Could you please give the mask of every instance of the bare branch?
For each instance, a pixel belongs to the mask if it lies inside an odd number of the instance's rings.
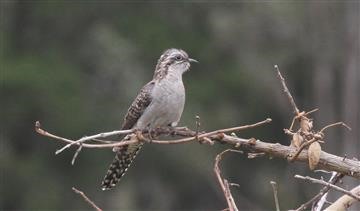
[[[44,136],[57,140],[59,140],[68,143],[73,143],[71,144],[76,145],[80,146],[80,143],[74,143],[75,141],[73,140],[61,137],[48,132],[41,128],[41,125],[39,121],[36,121],[35,126],[35,131],[41,135]],[[117,146],[117,144],[120,142],[114,142],[116,143],[102,144],[88,144],[82,143],[82,146],[86,148],[111,148]],[[126,144],[130,144],[137,143],[137,140],[136,142],[132,141],[130,143],[130,141]]]
[[[289,101],[293,108],[295,114],[298,115],[299,113],[299,109],[298,109],[293,97],[292,96],[286,84],[285,80],[282,75],[279,69],[278,65],[274,65],[274,67],[277,73],[277,75],[281,82],[283,89],[283,90],[288,98]]]
[[[128,132],[133,130],[127,130],[107,132],[94,135],[86,137],[81,142],[68,139],[54,135],[42,129],[39,122],[37,120],[36,124],[35,129],[39,134],[55,139],[67,142],[69,144],[57,151],[57,154],[61,152],[72,145],[80,145],[80,143],[89,140],[95,139],[100,137],[104,138],[109,136],[121,134],[128,134]],[[235,127],[230,128],[222,129],[199,135],[198,136],[199,139],[212,136],[217,134],[226,133],[244,130],[256,127],[258,127],[271,122],[272,121],[269,117],[267,119],[257,123],[253,124]],[[86,148],[110,148],[123,146],[131,144],[138,143],[138,141],[123,141],[119,142],[105,144],[81,144]],[[180,144],[192,141],[196,139],[196,132],[195,136],[181,139],[173,140],[151,140],[151,143],[164,144]],[[192,134],[195,132],[191,131],[187,134]],[[186,134],[181,134],[184,135]]]
[[[317,195],[316,195],[308,201],[303,204],[298,208],[295,210],[298,211],[306,210],[307,206],[308,207],[315,202],[330,190],[330,187],[328,186],[324,186]],[[329,183],[334,184],[336,184],[340,179],[344,177],[344,175],[339,173],[337,173],[335,177],[329,180]],[[322,169],[321,171],[323,171]],[[327,171],[326,173],[328,173]]]
[[[76,159],[80,152],[81,152],[82,148],[82,144],[80,144],[80,145],[76,151],[71,162],[72,165],[74,165]]]
[[[351,130],[351,128],[343,122],[337,122],[326,126],[319,131],[322,132],[326,129],[330,128],[331,127],[338,126],[340,126],[338,125],[343,126],[349,130]]]
[[[257,123],[253,124],[235,127],[217,130],[199,135],[196,137],[197,136],[192,137],[175,140],[152,140],[152,143],[169,144],[176,144],[189,142],[195,140],[196,140],[196,138],[200,139],[200,140],[205,137],[218,136],[219,134],[228,133],[244,130],[252,128],[258,127],[271,122],[272,120],[269,118],[267,118],[267,119]]]
[[[344,211],[348,210],[348,209],[352,204],[356,202],[356,201],[354,198],[347,195],[344,195],[337,200],[331,205],[324,210],[326,211],[330,211],[335,210],[340,211]],[[358,186],[352,189],[351,192],[352,193],[355,195],[360,196],[360,185],[358,185]]]
[[[327,198],[328,192],[327,192],[323,194],[317,202],[313,204],[313,206],[312,210],[317,211],[321,211],[323,206],[327,201]],[[331,182],[338,174],[337,172],[332,172],[331,178],[330,178],[328,182],[332,184],[335,184]]]
[[[98,207],[95,203],[88,198],[83,192],[79,190],[74,187],[72,187],[72,189],[75,193],[79,194],[82,198],[96,210],[98,211],[102,211],[102,209]]]
[[[259,152],[263,152],[272,157],[277,157],[287,159],[290,155],[295,154],[296,148],[282,145],[278,143],[271,143],[263,142],[259,140],[251,139],[245,139],[228,135],[224,135],[221,141],[226,143],[240,146],[240,149],[246,149],[250,151]],[[322,151],[320,155],[320,159],[316,169],[320,169],[330,171],[335,171],[355,178],[360,179],[360,161],[353,159],[349,159],[343,160],[343,157],[336,156]],[[305,148],[298,156],[295,161],[308,162],[308,154]]]
[[[271,121],[268,119],[258,123],[226,129],[218,130],[212,132],[200,134],[197,138],[207,140],[205,143],[212,144],[214,141],[228,144],[240,149],[244,149],[258,153],[265,153],[272,157],[278,157],[287,159],[296,152],[296,148],[290,146],[286,146],[276,143],[268,143],[253,139],[245,139],[224,134],[224,132],[238,131],[262,125]],[[339,157],[322,151],[320,156],[320,160],[316,168],[329,171],[335,171],[356,178],[360,179],[360,161],[349,159],[343,159],[343,157]],[[183,136],[187,135],[192,137],[176,140],[152,140],[151,143],[162,144],[176,144],[189,143],[195,140],[195,136],[196,132],[179,130],[182,132],[175,131],[174,134],[179,133]],[[128,141],[124,141],[106,144],[92,144],[82,143],[83,148],[110,148],[139,143],[139,140],[130,140]],[[40,124],[38,122],[36,130],[39,134],[58,140],[59,140],[69,143],[75,142],[72,140],[63,138],[49,133],[40,128]],[[307,162],[308,160],[307,150],[302,150],[294,161]]]
[[[109,132],[102,133],[90,136],[87,136],[73,142],[66,145],[62,148],[58,150],[57,150],[55,154],[59,154],[60,153],[64,150],[72,146],[73,145],[77,145],[86,141],[95,139],[99,138],[103,138],[111,136],[126,134],[129,134],[134,132],[134,130],[132,129],[130,130],[121,130]]]
[[[270,183],[272,187],[274,198],[276,207],[276,211],[280,211],[279,201],[278,200],[277,187],[277,183],[274,181],[270,181]]]
[[[360,196],[358,196],[349,191],[337,186],[322,180],[317,179],[307,176],[305,177],[300,175],[296,175],[293,177],[300,179],[306,180],[312,182],[312,183],[316,183],[324,185],[350,196],[359,201],[360,201]]]
[[[236,205],[230,190],[229,184],[227,180],[226,179],[222,179],[221,175],[221,171],[219,165],[223,155],[228,152],[238,152],[240,151],[229,149],[226,150],[218,154],[215,159],[214,170],[215,173],[222,190],[224,194],[225,198],[227,202],[229,211],[238,211],[238,209]]]

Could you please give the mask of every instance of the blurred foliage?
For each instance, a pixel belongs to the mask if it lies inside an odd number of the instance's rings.
[[[0,25],[1,35],[1,160],[1,195],[0,207],[5,210],[43,210],[88,209],[88,205],[70,190],[72,186],[81,189],[103,209],[140,210],[217,210],[225,208],[225,201],[212,171],[215,155],[227,147],[216,145],[212,147],[195,144],[169,146],[155,145],[145,146],[128,173],[115,190],[104,192],[100,190],[100,182],[113,156],[110,150],[83,149],[74,166],[69,165],[75,148],[56,156],[54,152],[61,144],[35,134],[33,129],[35,120],[40,120],[44,128],[70,138],[118,129],[127,108],[141,86],[151,79],[156,62],[163,50],[173,47],[184,49],[194,58],[200,61],[184,77],[187,93],[187,101],[181,124],[194,128],[196,115],[200,115],[203,131],[250,123],[270,117],[275,121],[270,125],[243,132],[240,136],[279,141],[283,144],[289,144],[282,131],[291,121],[291,108],[283,95],[272,66],[278,63],[300,108],[308,110],[318,106],[323,112],[316,114],[321,125],[344,118],[344,105],[355,105],[360,98],[349,97],[355,102],[340,101],[345,90],[344,86],[354,80],[345,76],[349,57],[355,55],[349,43],[358,44],[359,20],[359,3],[350,1],[342,3],[335,1],[303,2],[265,1],[221,3],[214,1],[202,1],[195,3],[184,1],[177,2],[85,1],[26,1],[2,0]],[[275,180],[279,185],[279,196],[282,209],[295,208],[318,190],[317,186],[305,185],[293,180],[293,173],[311,174],[304,165],[288,165],[284,160],[261,158],[250,160],[244,155],[231,154],[226,156],[222,164],[224,175],[232,182],[240,184],[240,188],[232,189],[240,209],[262,210],[274,208],[270,180]],[[327,136],[330,140],[324,148],[340,156],[347,152],[341,140],[342,134],[338,128]],[[349,156],[359,155],[359,133],[355,132],[348,140],[354,150]],[[359,109],[352,111],[355,118],[355,126],[359,124]],[[359,91],[358,67],[353,91]],[[358,57],[358,45],[355,49]]]

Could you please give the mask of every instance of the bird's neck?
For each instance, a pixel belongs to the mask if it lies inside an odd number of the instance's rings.
[[[165,76],[164,79],[167,80],[168,80],[172,82],[182,82],[182,76],[183,74],[181,72],[177,71],[173,71],[169,70]]]
[[[184,72],[179,69],[172,69],[171,67],[167,69],[165,68],[159,68],[159,69],[155,71],[154,78],[152,79],[160,81],[165,79],[166,80],[174,81],[175,82],[177,81],[182,82],[182,76]]]

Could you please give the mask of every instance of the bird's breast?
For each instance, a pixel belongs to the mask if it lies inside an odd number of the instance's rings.
[[[163,80],[157,82],[155,85],[151,95],[152,97],[152,101],[148,108],[145,111],[138,123],[143,127],[149,126],[152,128],[161,127],[169,125],[169,124],[176,125],[180,118],[182,114],[185,102],[185,91],[184,86],[182,80],[167,80],[163,79]]]

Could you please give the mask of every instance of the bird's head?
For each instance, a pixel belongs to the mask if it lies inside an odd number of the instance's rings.
[[[156,66],[155,73],[154,77],[159,77],[159,78],[163,77],[168,73],[173,72],[180,75],[189,70],[191,61],[192,62],[197,62],[195,59],[189,58],[188,54],[183,50],[179,49],[172,48],[163,52],[163,53],[160,57]]]

